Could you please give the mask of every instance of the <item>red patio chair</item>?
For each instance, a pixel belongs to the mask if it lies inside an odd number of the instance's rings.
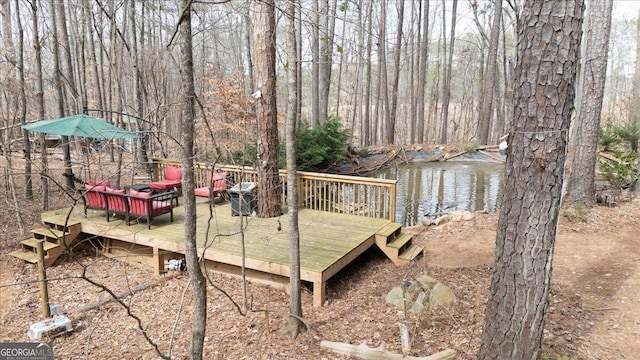
[[[149,185],[150,188],[156,190],[169,190],[174,188],[179,189],[181,188],[181,168],[169,165],[165,168],[165,174],[164,179],[155,182],[151,182]]]

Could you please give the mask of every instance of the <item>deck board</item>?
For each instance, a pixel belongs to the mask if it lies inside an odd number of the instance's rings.
[[[213,218],[210,214],[208,202],[197,199],[196,224],[197,243],[200,250],[208,243],[205,259],[235,266],[239,265],[242,253],[240,230],[241,220],[245,225],[244,234],[246,266],[255,270],[288,277],[289,253],[288,218],[287,214],[278,217],[266,219],[232,216],[229,204],[216,204],[213,208]],[[390,220],[304,209],[299,209],[299,220],[301,276],[304,281],[323,282],[352,261],[362,252],[375,243],[374,238],[375,234],[389,224]],[[154,219],[149,230],[145,221],[132,221],[131,226],[127,226],[123,218],[118,217],[107,223],[103,211],[89,210],[86,218],[81,207],[62,209],[42,213],[42,218],[51,222],[63,222],[68,212],[72,211],[71,219],[82,222],[82,232],[126,242],[184,254],[184,208],[181,200],[180,205],[174,209],[174,222],[171,224],[169,214],[161,215]],[[207,225],[209,225],[209,233],[207,238]]]

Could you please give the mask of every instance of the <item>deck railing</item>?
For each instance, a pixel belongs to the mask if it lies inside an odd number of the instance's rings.
[[[299,207],[323,211],[349,214],[368,217],[388,219],[395,222],[396,192],[396,180],[306,172],[298,171],[298,191]],[[194,163],[194,178],[196,187],[203,187],[208,185],[207,180],[213,171],[224,171],[229,172],[232,183],[245,182],[257,182],[258,173],[254,168],[230,165],[215,165],[215,170],[212,165],[204,163]],[[180,161],[163,159],[153,159],[154,180],[162,179],[166,165],[181,166]],[[286,171],[280,169],[280,177],[283,190],[283,203],[286,203]]]

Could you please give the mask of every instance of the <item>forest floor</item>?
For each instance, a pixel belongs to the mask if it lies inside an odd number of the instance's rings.
[[[479,347],[495,246],[497,214],[476,213],[472,220],[408,229],[425,248],[424,257],[405,267],[397,267],[376,249],[372,249],[329,281],[326,306],[313,308],[311,291],[305,289],[303,296],[303,315],[310,329],[292,341],[287,331],[288,295],[281,291],[251,283],[247,285],[252,311],[242,315],[224,293],[210,286],[208,290],[208,311],[205,351],[205,359],[346,359],[319,346],[321,340],[378,346],[384,342],[388,350],[400,353],[401,345],[398,323],[408,323],[411,337],[411,356],[425,356],[446,349],[455,349],[458,359],[474,359]],[[543,347],[545,359],[636,359],[640,352],[640,200],[636,199],[613,207],[595,207],[582,213],[566,212],[561,216],[554,257],[549,311],[546,319]],[[160,352],[175,359],[189,358],[192,304],[187,273],[177,272],[155,275],[148,270],[97,255],[96,250],[88,244],[78,250],[79,262],[63,261],[48,269],[50,301],[59,305],[75,325],[73,333],[53,338],[56,359],[155,359],[160,357],[143,334],[153,341]],[[0,342],[28,342],[27,332],[29,325],[42,319],[36,268],[8,255],[25,236],[19,230],[15,208],[9,196],[4,196],[5,202],[0,209],[0,263]],[[404,315],[385,301],[385,294],[408,278],[415,278],[423,273],[435,278],[453,290],[457,300],[448,311],[435,310],[418,319]],[[110,298],[109,294],[81,277],[83,270],[92,282],[105,285],[117,295],[134,288],[143,288],[123,300],[142,325],[143,332],[124,307],[114,301],[88,311],[81,308]],[[211,281],[237,302],[241,302],[243,291],[239,278],[210,273]],[[40,202],[20,201],[21,215],[28,231],[39,224]],[[52,208],[67,202],[58,192],[51,195]],[[13,169],[20,169],[20,159],[14,158]]]

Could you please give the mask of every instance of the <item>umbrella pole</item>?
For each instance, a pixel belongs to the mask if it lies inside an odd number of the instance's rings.
[[[71,162],[71,157],[69,140],[69,136],[62,136],[63,150],[64,166],[64,170],[66,189],[70,194],[75,190],[75,186],[73,180],[73,176],[74,178]]]

